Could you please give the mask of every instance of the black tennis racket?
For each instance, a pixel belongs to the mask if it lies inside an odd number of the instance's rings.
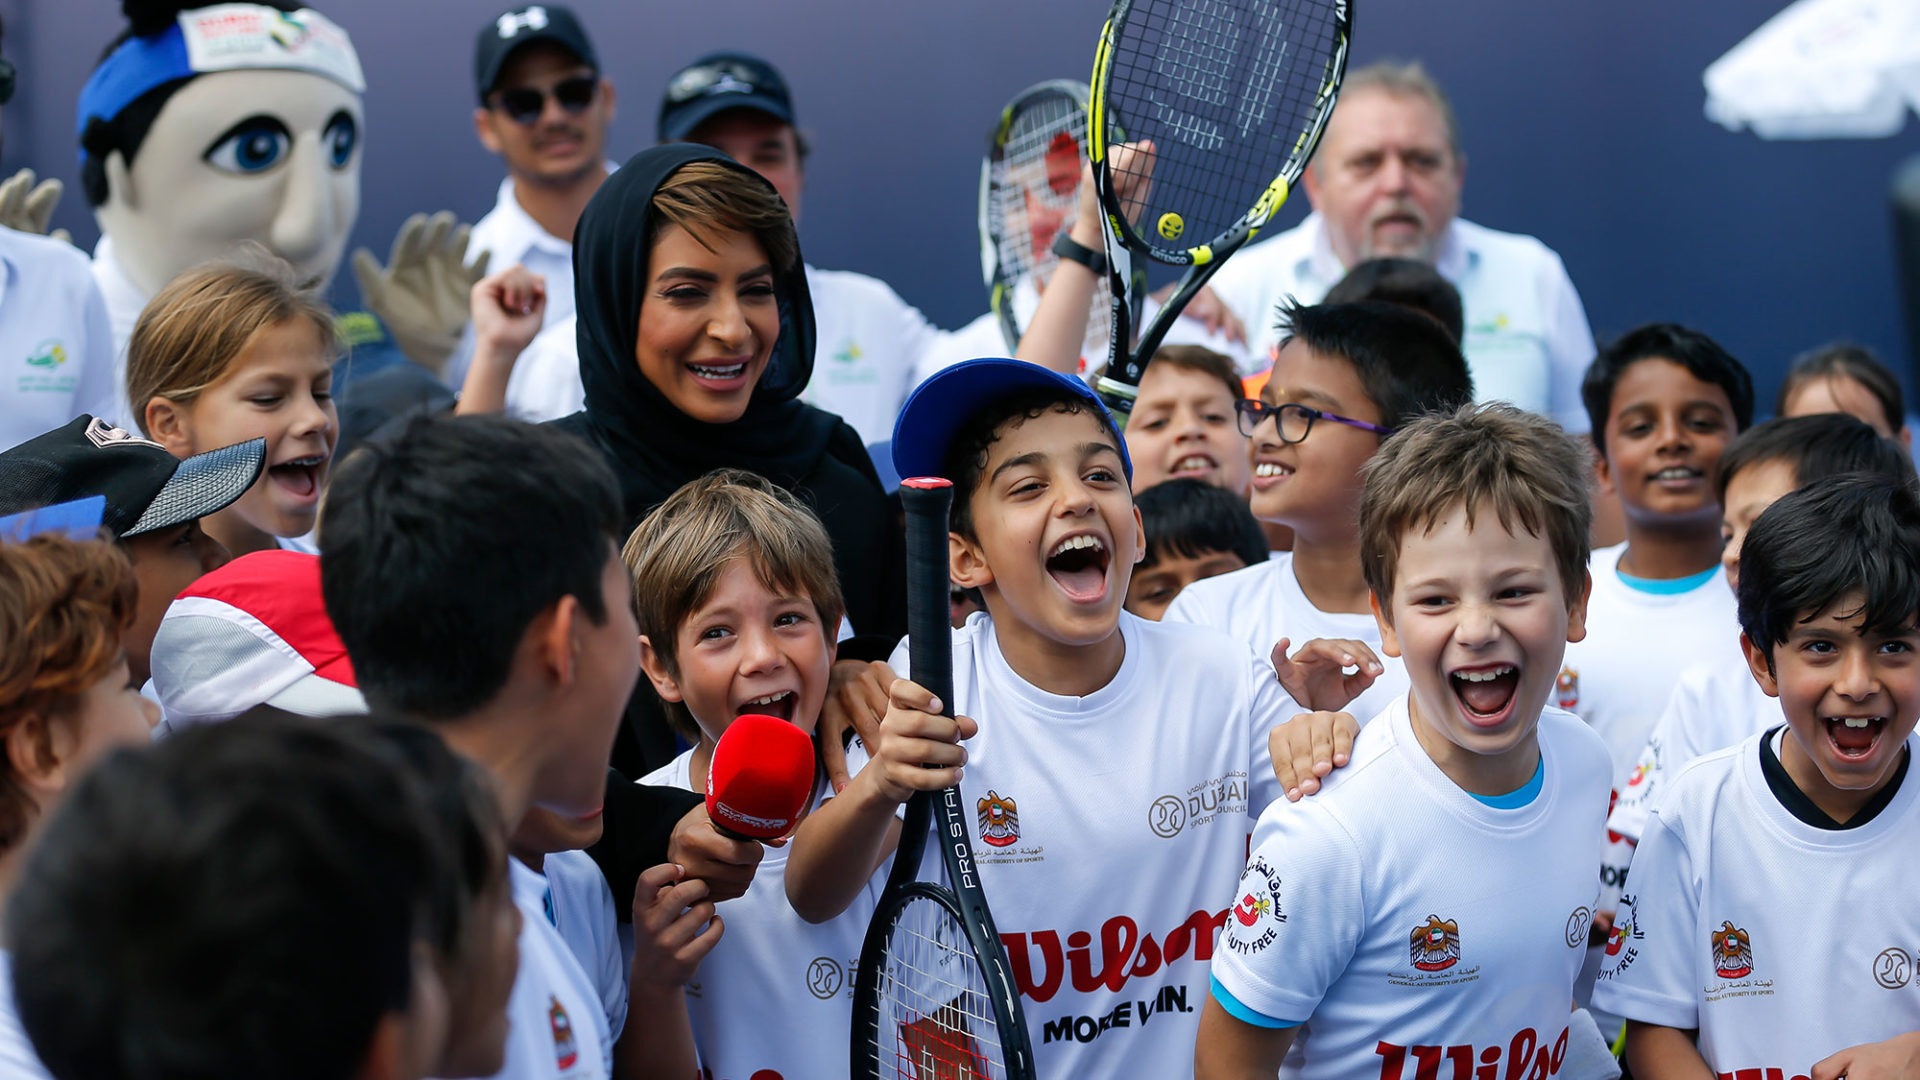
[[[865,937],[854,984],[851,1056],[851,1080],[1034,1080],[1032,1052],[1019,1001],[979,878],[958,785],[937,793],[920,793],[909,801],[891,873]],[[915,478],[901,484],[907,527],[910,677],[937,697],[950,716],[953,701],[951,635],[948,604],[948,518],[952,489],[947,479]],[[916,880],[931,818],[939,841],[949,886]]]
[[[1256,234],[1283,204],[1319,142],[1345,72],[1351,26],[1351,0],[1115,0],[1096,52],[1089,120],[1089,155],[1101,209],[1111,294],[1111,333],[1106,370],[1095,386],[1122,424],[1130,412],[1145,366],[1179,313],[1224,261]],[[1146,291],[1146,259],[1191,267],[1152,323],[1134,340]],[[1118,163],[1112,150],[1123,142],[1153,147]]]
[[[1061,229],[1070,227],[1077,209],[1082,162],[1086,159],[1087,84],[1067,80],[1048,80],[1027,88],[1006,105],[994,129],[981,171],[979,214],[982,266],[991,306],[1010,353],[1017,349],[1027,317],[1016,310],[1015,291],[1024,282],[1045,283],[1058,261],[1050,246]],[[1088,356],[1105,353],[1108,301],[1104,280],[1096,289],[1089,327]]]

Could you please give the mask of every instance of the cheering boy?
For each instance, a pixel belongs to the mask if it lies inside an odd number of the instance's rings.
[[[1125,447],[1107,412],[1083,382],[1020,361],[974,360],[944,370],[915,390],[900,420],[892,446],[901,476],[944,475],[954,482],[949,571],[955,584],[979,589],[987,605],[954,634],[955,718],[943,717],[923,687],[899,680],[865,768],[802,823],[787,864],[787,893],[801,916],[817,922],[839,915],[860,897],[898,839],[895,813],[913,792],[961,785],[963,801],[993,823],[975,854],[1021,997],[1041,1076],[1185,1076],[1207,964],[1226,911],[1219,907],[1243,861],[1249,816],[1278,795],[1267,757],[1267,732],[1295,712],[1264,661],[1216,630],[1144,621],[1121,610],[1131,570],[1143,547]]]
[[[1416,421],[1387,443],[1369,467],[1360,510],[1361,557],[1384,647],[1403,660],[1412,689],[1360,732],[1350,763],[1311,800],[1275,804],[1262,817],[1214,959],[1195,1055],[1198,1080],[1311,1076],[1431,1077],[1444,1057],[1452,1073],[1542,1077],[1560,1071],[1573,1034],[1569,1006],[1593,902],[1609,765],[1601,741],[1575,717],[1546,707],[1566,643],[1583,635],[1590,516],[1584,451],[1550,421],[1497,403]]]
[[[1907,900],[1920,885],[1920,868],[1911,855],[1920,838],[1920,787],[1909,774],[1920,702],[1920,503],[1911,486],[1879,477],[1842,475],[1783,496],[1759,516],[1743,543],[1738,601],[1742,648],[1754,679],[1778,704],[1786,722],[1693,762],[1675,776],[1653,812],[1635,857],[1632,887],[1621,900],[1594,998],[1596,1005],[1628,1018],[1626,1060],[1641,1080],[1710,1076],[1879,1078],[1911,1075],[1920,1027],[1920,999],[1910,987],[1920,920]]]

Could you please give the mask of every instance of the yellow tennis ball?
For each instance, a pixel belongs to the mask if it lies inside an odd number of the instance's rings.
[[[1169,212],[1162,215],[1158,221],[1158,230],[1161,236],[1168,240],[1177,240],[1181,235],[1184,229],[1184,221],[1178,213]]]

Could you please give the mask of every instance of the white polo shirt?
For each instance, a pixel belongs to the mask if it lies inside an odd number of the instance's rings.
[[[1441,243],[1435,269],[1460,290],[1466,322],[1464,349],[1479,400],[1501,400],[1550,416],[1571,432],[1586,432],[1590,427],[1579,393],[1580,382],[1596,351],[1583,306],[1559,256],[1534,237],[1496,231],[1455,217]],[[1323,219],[1316,211],[1297,226],[1234,255],[1216,274],[1210,286],[1247,326],[1253,363],[1264,369],[1279,335],[1274,325],[1277,306],[1289,295],[1306,304],[1319,303],[1347,271],[1333,251]]]
[[[90,273],[86,256],[65,242],[0,227],[0,450],[60,427],[84,412],[120,422],[114,347],[103,298]]]

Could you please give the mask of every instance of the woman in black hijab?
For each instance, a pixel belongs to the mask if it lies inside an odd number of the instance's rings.
[[[719,467],[756,471],[801,497],[826,524],[853,631],[893,642],[905,631],[904,576],[899,519],[855,430],[839,418],[797,400],[813,370],[814,318],[791,216],[773,188],[752,171],[704,145],[668,144],[637,153],[601,186],[582,214],[573,242],[579,354],[585,411],[555,422],[599,446],[620,478],[629,529],[682,485]],[[639,757],[649,770],[672,758],[673,742],[658,704],[643,683],[627,725],[640,740]],[[624,747],[615,764],[634,769],[634,747]]]

